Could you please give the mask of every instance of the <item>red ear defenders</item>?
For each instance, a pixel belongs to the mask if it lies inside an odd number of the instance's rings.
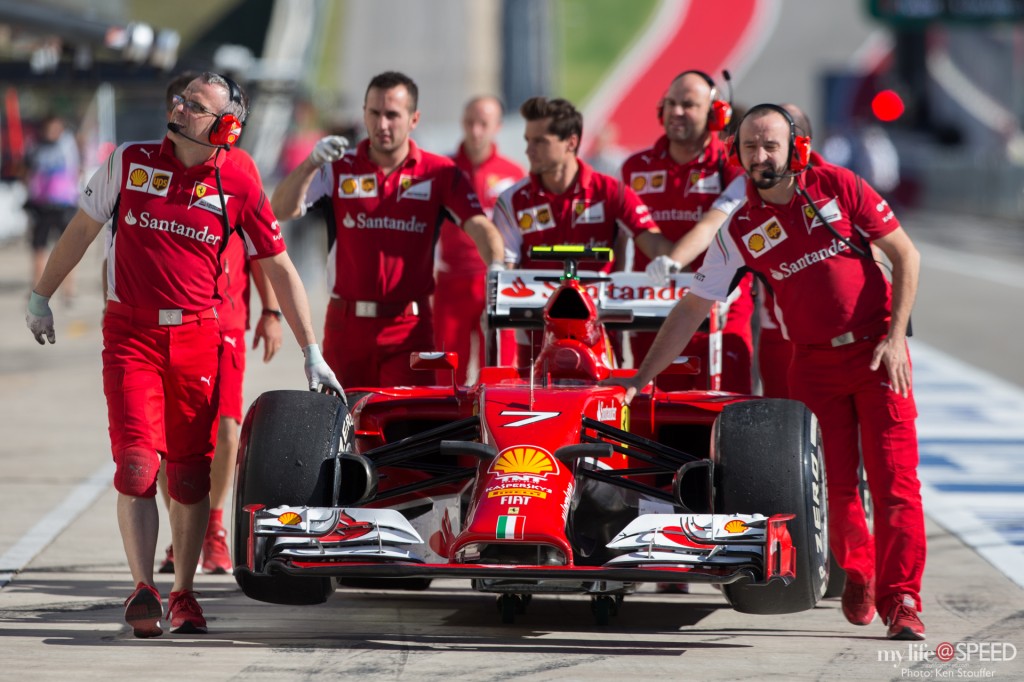
[[[811,145],[811,140],[810,136],[798,134],[797,126],[794,119],[786,109],[775,104],[765,103],[754,106],[748,110],[737,126],[735,137],[728,142],[730,153],[730,163],[742,167],[739,155],[739,135],[740,127],[745,119],[755,113],[767,111],[772,111],[781,114],[789,125],[789,147],[787,167],[790,173],[799,173],[806,169],[810,163]]]
[[[677,75],[671,82],[674,82],[683,76],[691,74],[701,77],[709,86],[711,90],[711,104],[708,115],[707,124],[708,130],[714,132],[724,130],[731,120],[733,112],[732,106],[730,102],[718,98],[717,86],[714,81],[707,73],[697,70],[688,70]],[[658,102],[657,113],[659,122],[663,120],[664,98]]]
[[[236,142],[242,131],[244,121],[229,112],[217,116],[210,128],[209,135],[209,144],[225,147],[229,147]],[[229,91],[229,101],[238,104],[245,110],[241,90],[234,80],[226,76],[220,75],[227,84]]]

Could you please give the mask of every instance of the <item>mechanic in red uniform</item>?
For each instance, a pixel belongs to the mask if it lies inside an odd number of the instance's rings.
[[[214,457],[211,467],[210,514],[201,552],[201,566],[204,573],[221,574],[230,572],[232,567],[223,520],[223,512],[232,484],[238,445],[238,429],[242,420],[243,384],[246,356],[245,333],[249,326],[250,271],[263,306],[254,331],[253,348],[264,342],[264,362],[268,362],[281,347],[282,339],[281,313],[273,289],[257,264],[251,268],[242,237],[233,230],[221,257],[222,270],[216,286],[222,298],[217,310],[223,344],[219,368],[219,423]],[[165,91],[165,102],[169,122],[175,110],[175,99],[199,73],[185,72],[172,79]],[[249,175],[262,187],[262,180],[253,160],[245,150],[235,147],[224,161],[239,166],[240,172]],[[168,545],[165,557],[157,572],[174,573],[173,545]],[[170,508],[165,469],[162,464],[158,486],[165,505]]]
[[[210,464],[214,453],[218,403],[218,368],[221,343],[216,285],[227,226],[243,230],[249,257],[258,258],[275,289],[284,314],[303,349],[307,379],[311,390],[325,386],[341,393],[341,387],[322,357],[312,330],[305,290],[288,256],[265,194],[249,175],[239,172],[217,145],[231,146],[246,112],[246,97],[236,83],[216,74],[203,73],[180,96],[163,142],[122,144],[89,181],[76,214],[52,253],[30,299],[26,322],[38,342],[55,342],[53,315],[47,302],[109,219],[113,220],[104,326],[103,375],[115,472],[118,523],[136,589],[126,601],[125,618],[138,638],[162,635],[160,596],[152,582],[159,521],[155,497],[161,456],[167,461],[172,541],[184,570],[176,571],[167,614],[172,632],[206,633],[206,621],[192,589],[209,512]]]
[[[434,288],[434,250],[443,220],[449,217],[471,237],[488,269],[501,270],[501,236],[484,214],[468,180],[451,159],[423,151],[408,137],[419,121],[418,88],[412,79],[399,72],[386,72],[372,78],[364,98],[364,120],[369,137],[351,154],[343,155],[347,141],[334,135],[320,140],[308,158],[280,182],[273,194],[272,205],[282,219],[294,218],[319,201],[326,215],[329,233],[328,280],[332,292],[325,323],[324,354],[334,369],[349,388],[433,384],[434,374],[409,369],[409,352],[434,349],[433,327],[429,300]]]
[[[759,323],[759,333],[757,341],[758,370],[761,383],[761,394],[767,397],[788,398],[788,370],[793,351],[793,344],[783,337],[775,311],[773,293],[760,282],[754,282],[754,304]],[[732,181],[688,233],[676,243],[667,258],[652,261],[646,272],[657,281],[664,281],[670,272],[687,267],[698,258],[702,257],[731,211],[739,204],[746,190],[746,177],[741,175]],[[805,113],[794,103],[780,104],[793,117],[798,133],[812,137],[810,122]],[[810,165],[820,168],[828,163],[816,151],[810,150]]]
[[[743,174],[736,165],[728,163],[728,149],[716,133],[729,123],[732,107],[719,97],[714,80],[701,70],[684,71],[673,79],[657,107],[665,133],[653,146],[630,157],[622,167],[622,179],[638,194],[667,238],[675,242],[690,232],[706,213],[729,182]],[[752,361],[753,345],[751,319],[754,307],[751,294],[752,276],[748,275],[741,281],[739,297],[731,303],[722,333],[722,390],[748,394],[752,389]],[[697,333],[683,354],[701,357],[701,374],[696,376],[676,376],[664,378],[661,383],[667,391],[709,387],[709,335],[702,331]],[[629,336],[634,362],[637,367],[647,353],[654,336],[653,332],[634,332]],[[637,252],[633,270],[644,271],[652,260]],[[658,259],[658,265],[681,270],[683,266],[668,255]],[[698,268],[703,260],[703,252],[692,258],[692,269]]]
[[[920,256],[885,200],[855,174],[836,166],[807,167],[810,138],[798,135],[793,119],[783,108],[768,104],[752,108],[742,120],[735,145],[748,178],[745,202],[735,210],[709,250],[692,289],[669,314],[637,376],[625,382],[627,401],[675,358],[706,315],[713,301],[725,299],[737,274],[747,268],[765,279],[774,291],[781,329],[795,348],[789,376],[791,397],[803,401],[820,420],[828,490],[830,548],[848,577],[841,604],[849,622],[867,626],[880,611],[892,639],[924,639],[924,627],[919,618],[921,580],[925,563],[926,541],[917,468],[916,414],[906,331],[917,287]],[[860,451],[876,508],[874,538],[869,531],[858,492]],[[871,257],[869,241],[878,247],[892,263],[891,285]]]
[[[662,234],[635,192],[615,178],[596,172],[577,156],[582,135],[583,120],[579,111],[568,100],[533,97],[521,104],[520,112],[525,120],[526,153],[530,164],[530,174],[503,193],[495,207],[494,218],[504,240],[506,265],[532,269],[550,268],[552,263],[531,261],[528,249],[541,245],[581,244],[593,247],[614,247],[621,234],[634,239],[638,250],[652,257],[666,253],[673,246]],[[519,366],[529,366],[530,345],[526,334],[518,334]]]
[[[439,241],[436,268],[436,286],[434,296],[435,340],[437,349],[457,352],[461,361],[455,375],[459,384],[467,384],[467,371],[471,356],[471,338],[476,340],[476,364],[477,368],[484,366],[485,344],[481,322],[486,303],[486,283],[487,265],[481,260],[475,242],[453,222],[444,221]],[[464,137],[454,158],[456,166],[465,172],[471,182],[485,214],[490,217],[499,195],[525,175],[521,167],[498,153],[495,141],[502,124],[503,106],[495,96],[480,96],[472,99],[466,105],[462,120]],[[508,342],[502,344],[504,357],[499,359],[502,365],[514,364],[514,336],[509,335]]]

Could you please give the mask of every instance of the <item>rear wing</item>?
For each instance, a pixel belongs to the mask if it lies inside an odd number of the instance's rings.
[[[656,331],[674,306],[688,292],[693,279],[693,273],[679,273],[671,276],[668,285],[658,286],[644,272],[620,272],[606,273],[580,270],[578,278],[597,308],[599,320],[610,328]],[[543,329],[543,310],[549,298],[559,286],[564,274],[562,270],[508,270],[499,272],[489,282],[487,318],[491,328]]]

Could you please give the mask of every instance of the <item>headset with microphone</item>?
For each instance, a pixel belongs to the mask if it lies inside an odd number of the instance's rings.
[[[682,72],[672,79],[672,83],[687,75],[696,75],[707,83],[711,91],[711,102],[707,119],[707,130],[714,132],[724,130],[729,124],[733,114],[731,77],[729,71],[723,70],[724,81],[729,85],[729,97],[726,101],[719,97],[717,86],[713,78],[705,72],[698,70],[688,70]],[[657,107],[657,114],[659,122],[663,121],[665,100],[663,96]]]

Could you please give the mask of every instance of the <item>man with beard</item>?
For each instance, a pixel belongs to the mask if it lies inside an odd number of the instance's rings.
[[[848,577],[842,600],[843,614],[854,625],[868,625],[880,611],[891,639],[922,640],[926,631],[917,613],[922,609],[920,590],[927,548],[917,468],[918,456],[910,357],[905,338],[917,287],[920,255],[885,200],[861,178],[837,166],[810,167],[810,137],[798,134],[792,115],[775,104],[752,107],[739,126],[734,149],[747,176],[746,196],[719,232],[689,292],[671,311],[635,377],[624,381],[627,402],[675,359],[709,311],[713,301],[725,299],[737,274],[746,269],[767,280],[774,291],[781,329],[795,347],[789,378],[791,397],[804,402],[820,420],[828,494],[830,549]],[[874,536],[869,532],[860,499],[858,468],[862,456],[870,491],[876,506]],[[870,254],[874,243],[892,263],[890,284]]]
[[[730,182],[741,175],[739,168],[727,162],[727,149],[716,133],[729,123],[731,108],[727,102],[719,98],[714,80],[703,71],[684,71],[672,81],[658,105],[658,116],[666,132],[653,146],[630,157],[623,166],[622,178],[649,207],[652,217],[667,238],[675,242],[690,233]],[[731,304],[722,335],[722,389],[739,393],[751,393],[751,362],[753,345],[751,327],[753,307],[750,275],[740,282],[740,295]],[[665,377],[663,388],[670,389],[709,388],[709,343],[707,331],[700,331],[683,353],[701,358],[701,376]],[[652,260],[642,253],[636,253],[633,270],[641,271],[649,267],[678,270],[683,267],[666,255]],[[655,335],[650,332],[634,332],[630,337],[634,362],[638,365],[646,355]],[[703,258],[703,250],[693,258],[693,269],[698,268]]]

